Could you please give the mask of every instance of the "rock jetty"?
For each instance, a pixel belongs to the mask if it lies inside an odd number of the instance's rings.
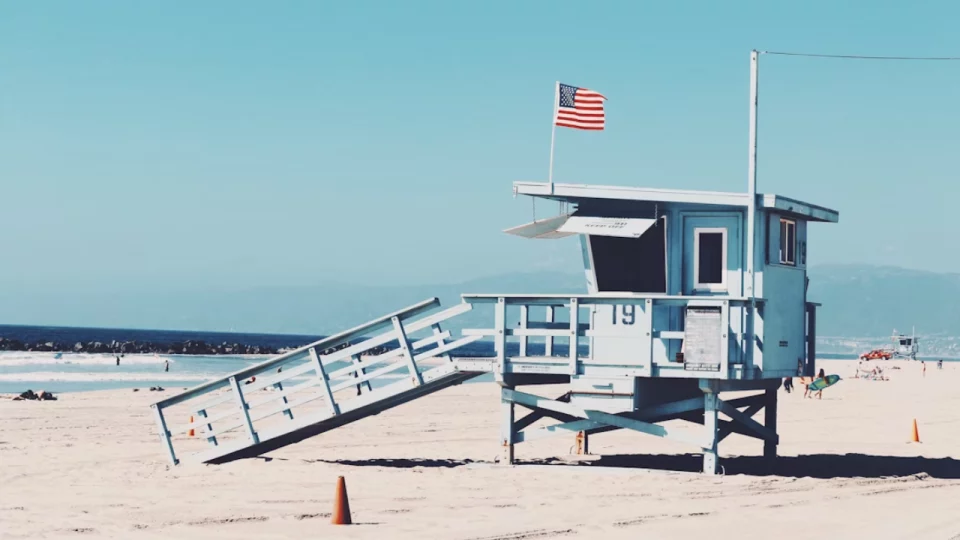
[[[236,343],[209,344],[200,340],[189,340],[181,342],[165,343],[142,342],[138,341],[82,342],[71,344],[54,341],[42,341],[26,343],[19,340],[0,337],[0,351],[74,352],[79,353],[110,354],[152,354],[217,355],[274,355],[299,347],[305,344],[292,344],[288,347],[276,348],[267,346]],[[348,347],[349,343],[333,348],[326,349],[320,354],[327,354]],[[380,354],[388,349],[382,347],[374,347],[367,354]]]

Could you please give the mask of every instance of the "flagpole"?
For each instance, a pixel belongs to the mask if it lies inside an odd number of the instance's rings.
[[[756,297],[756,238],[757,168],[757,130],[759,71],[759,53],[756,49],[750,52],[750,84],[748,172],[747,241],[747,269],[748,275],[745,285],[748,290],[747,296],[750,300],[750,317],[748,321],[749,349],[749,357],[755,362],[760,352],[755,336],[758,315]]]
[[[757,186],[757,119],[758,115],[759,51],[753,50],[750,54],[750,87],[748,171],[747,243],[747,264],[748,280],[746,284],[749,290],[746,296],[752,300],[756,298],[755,291],[756,280],[755,275],[755,230]]]
[[[556,127],[556,119],[559,100],[559,81],[556,81],[555,86],[555,92],[554,105],[552,113],[553,114],[551,122],[552,126],[552,130],[550,152],[550,158],[548,178],[549,188],[549,194],[553,196],[554,188],[552,177],[553,172],[554,154]]]

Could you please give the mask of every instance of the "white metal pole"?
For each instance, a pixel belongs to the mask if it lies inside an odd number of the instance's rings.
[[[554,158],[554,151],[556,127],[556,122],[559,99],[559,81],[556,81],[555,86],[555,93],[552,121],[551,119],[552,129],[550,152],[550,160],[548,178],[550,193],[552,195],[554,191],[553,181],[552,178]]]
[[[758,89],[758,74],[759,52],[753,49],[750,56],[750,83],[749,136],[748,187],[747,245],[748,296],[751,300],[755,298],[755,229],[757,186],[757,143]]]
[[[750,299],[749,316],[747,321],[749,339],[747,350],[749,361],[755,364],[759,350],[756,337],[757,311],[755,286],[756,282],[755,275],[756,251],[755,246],[756,196],[757,135],[758,89],[758,68],[759,52],[752,49],[750,57],[750,96],[749,119],[748,183],[747,232],[747,268],[748,276],[745,284],[748,289],[746,296]]]

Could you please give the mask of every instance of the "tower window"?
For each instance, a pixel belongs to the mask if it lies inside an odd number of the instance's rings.
[[[726,288],[727,248],[727,230],[723,228],[696,228],[695,233],[695,260],[694,264],[695,274],[695,289],[720,290]]]
[[[780,264],[796,266],[796,221],[780,218],[780,254],[779,258]]]

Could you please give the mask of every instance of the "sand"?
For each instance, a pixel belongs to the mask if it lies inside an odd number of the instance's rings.
[[[578,461],[570,455],[572,435],[517,445],[518,466],[506,467],[492,463],[499,452],[499,389],[491,382],[458,386],[256,459],[216,466],[167,464],[148,405],[159,397],[157,393],[131,390],[62,394],[57,402],[0,401],[0,538],[353,538],[402,539],[689,538],[708,535],[719,538],[959,538],[960,529],[960,365],[947,364],[942,372],[930,361],[924,378],[918,363],[885,362],[892,380],[883,382],[846,379],[825,391],[822,400],[802,400],[802,392],[780,392],[780,459],[773,475],[761,463],[762,442],[732,434],[720,447],[725,476],[712,478],[693,473],[702,463],[690,448],[637,433],[620,431],[591,437],[592,457]],[[329,525],[336,477],[345,476],[355,526]],[[827,372],[852,377],[856,362],[820,362]],[[922,444],[908,443],[913,418],[917,418]],[[527,388],[551,397],[561,388]],[[670,467],[673,471],[651,471],[644,467]]]

